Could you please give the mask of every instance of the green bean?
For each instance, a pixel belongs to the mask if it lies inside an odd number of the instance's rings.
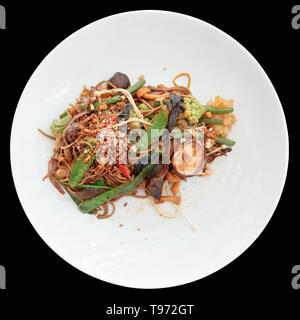
[[[134,85],[130,86],[127,90],[130,94],[132,94],[142,87],[145,83],[146,82],[145,79],[140,79],[142,80],[137,81]]]
[[[235,110],[234,109],[230,107],[231,108],[215,108],[210,106],[202,105],[207,109],[205,110],[214,114],[224,114],[231,113]]]
[[[62,119],[68,115],[67,111],[66,111],[58,117],[60,118],[61,119]]]
[[[118,102],[120,100],[121,96],[122,95],[116,95],[110,98],[104,99],[103,102],[107,104],[114,104]],[[99,101],[97,105],[97,106],[99,105]],[[94,105],[96,108],[95,104]]]
[[[223,120],[211,118],[210,119],[206,118],[202,118],[198,121],[201,122],[205,122],[203,123],[208,124],[221,125],[225,122]]]
[[[149,110],[149,107],[146,105],[142,103],[142,105],[141,103],[138,107],[139,110]]]
[[[157,107],[161,105],[160,101],[159,100],[155,100],[157,101],[154,101],[153,107]],[[170,100],[164,99],[162,101],[163,104],[168,105],[169,101]]]
[[[235,145],[235,141],[225,138],[224,138],[217,136],[216,139],[216,143],[220,144],[221,145],[231,146]]]
[[[100,206],[109,200],[119,195],[128,193],[136,189],[136,187],[142,183],[148,176],[152,171],[155,166],[155,164],[149,164],[146,168],[142,170],[140,174],[132,181],[128,181],[112,189],[94,197],[94,198],[88,200],[82,201],[79,205],[79,209],[83,212],[88,212]]]

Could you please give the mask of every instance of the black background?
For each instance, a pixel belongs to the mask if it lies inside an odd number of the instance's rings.
[[[64,1],[43,1],[37,2],[1,1],[7,12],[7,30],[0,30],[1,95],[0,104],[2,115],[1,127],[3,150],[1,158],[5,162],[2,166],[2,203],[8,203],[6,210],[1,205],[0,224],[0,265],[4,265],[7,271],[7,291],[1,290],[0,303],[3,295],[13,295],[17,292],[23,292],[23,300],[32,292],[43,297],[52,292],[51,299],[45,298],[48,303],[59,296],[63,302],[66,297],[78,298],[84,307],[86,300],[91,309],[97,306],[99,318],[104,317],[105,306],[115,303],[131,305],[146,304],[197,304],[194,314],[202,314],[202,310],[208,306],[208,301],[214,305],[210,310],[212,315],[218,310],[222,300],[227,306],[220,310],[230,312],[236,303],[245,305],[247,312],[258,310],[258,306],[263,306],[267,310],[271,308],[284,308],[288,313],[296,308],[295,300],[300,298],[300,291],[291,288],[291,269],[296,264],[300,264],[299,230],[300,222],[297,204],[298,178],[297,157],[296,153],[299,123],[299,76],[300,72],[299,53],[300,30],[293,30],[291,26],[292,15],[291,10],[295,2],[272,3],[265,7],[258,3],[248,2],[231,4],[227,2],[206,4],[201,2],[197,8],[191,1],[185,1],[179,6],[174,4],[156,5],[147,2],[145,6],[134,6],[132,2],[121,5],[113,2],[90,1],[83,3]],[[161,9],[185,13],[197,17],[214,25],[232,36],[252,53],[268,74],[281,100],[288,124],[290,145],[290,158],[287,182],[279,204],[269,224],[252,246],[236,260],[218,272],[194,283],[170,289],[152,290],[140,290],[125,288],[104,283],[85,274],[72,267],[53,252],[41,239],[31,225],[21,207],[14,188],[10,170],[9,147],[10,133],[14,112],[23,89],[34,70],[43,59],[55,46],[72,33],[89,23],[108,15],[137,9]],[[283,297],[287,298],[288,307],[283,302]],[[281,150],[277,150],[280,157]]]

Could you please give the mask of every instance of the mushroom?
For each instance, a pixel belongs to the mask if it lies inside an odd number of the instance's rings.
[[[116,72],[108,81],[118,88],[122,88],[125,89],[129,87],[130,86],[130,82],[128,76],[125,74],[118,72]],[[109,85],[108,84],[108,89],[110,89],[113,87]]]
[[[201,174],[203,170],[204,164],[204,150],[203,145],[200,141],[196,140],[189,139],[175,146],[174,155],[171,162],[174,170],[178,176],[183,177],[181,178],[189,177]]]
[[[94,197],[102,193],[107,190],[95,188],[87,188],[79,191],[73,192],[72,192],[69,190],[72,194],[80,200],[86,200]]]
[[[154,169],[148,178],[148,182],[146,186],[152,197],[158,200],[160,200],[161,196],[162,188],[165,177],[168,172],[169,168],[169,165],[165,164],[164,165],[160,164],[157,164]]]

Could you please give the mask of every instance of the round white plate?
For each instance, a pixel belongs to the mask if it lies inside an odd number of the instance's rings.
[[[81,29],[62,42],[43,60],[27,83],[16,110],[11,133],[11,161],[13,177],[18,195],[24,210],[33,226],[45,242],[61,257],[78,269],[96,278],[119,285],[140,288],[161,288],[184,284],[204,277],[220,269],[235,259],[250,246],[262,231],[270,219],[278,203],[285,181],[288,162],[288,136],[284,114],[278,97],[267,75],[249,52],[231,37],[206,22],[178,13],[151,10],[122,13],[99,20]],[[218,158],[213,165],[214,173],[208,177],[190,179],[181,187],[183,195],[182,208],[184,214],[175,219],[166,219],[159,216],[148,200],[139,200],[127,197],[118,202],[116,214],[110,219],[100,221],[93,216],[80,213],[68,195],[63,196],[47,181],[40,181],[47,171],[47,163],[53,149],[53,142],[38,133],[37,127],[49,132],[49,124],[79,95],[83,84],[94,85],[103,79],[108,79],[116,70],[128,74],[133,84],[142,73],[149,84],[171,84],[173,77],[182,72],[190,72],[192,79],[191,91],[203,104],[218,94],[227,99],[233,98],[238,121],[229,136],[238,142],[228,157]],[[191,223],[197,227],[197,231],[193,230]]]

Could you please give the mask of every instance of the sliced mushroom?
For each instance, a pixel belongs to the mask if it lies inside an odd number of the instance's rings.
[[[157,164],[154,169],[148,178],[148,181],[146,186],[152,197],[158,200],[160,200],[161,196],[162,188],[165,177],[168,172],[169,168],[169,165],[164,164],[166,165]]]
[[[203,145],[200,141],[196,141],[192,139],[188,139],[183,143],[178,144],[174,149],[174,155],[172,159],[172,164],[173,168],[177,175],[183,178],[198,175],[202,173],[204,164],[204,150]]]
[[[94,197],[106,191],[105,189],[93,188],[88,188],[84,189],[81,189],[83,190],[71,192],[72,194],[80,200],[86,200]]]
[[[127,75],[119,72],[116,72],[108,81],[118,88],[122,88],[125,89],[129,87],[130,85],[130,81]],[[108,85],[108,89],[112,89],[112,86]]]

